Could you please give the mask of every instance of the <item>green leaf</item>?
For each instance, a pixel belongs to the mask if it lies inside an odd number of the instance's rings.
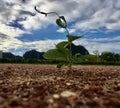
[[[84,37],[82,36],[77,36],[67,35],[68,41],[71,42],[78,39]]]
[[[70,56],[71,58],[70,53],[70,51],[69,50],[65,48],[60,48],[62,49],[52,49],[48,51],[43,55],[44,57],[44,58],[48,59],[59,60],[67,62],[71,59]]]
[[[66,27],[67,27],[67,23],[65,17],[64,16],[60,16],[60,20],[61,18],[64,22]]]
[[[62,28],[66,28],[66,23],[65,22],[63,23],[61,19],[61,18],[57,19],[56,20],[56,24]],[[63,19],[63,21],[64,21],[64,20]],[[65,24],[64,25],[64,23],[65,23]]]
[[[56,46],[58,49],[62,47],[62,48],[66,48],[68,45],[69,44],[68,41],[61,41],[63,42],[59,42]]]
[[[62,28],[66,28],[65,27],[62,23],[60,19],[56,19],[56,24]]]
[[[61,68],[66,64],[64,63],[59,63],[58,65],[57,63],[57,68]]]

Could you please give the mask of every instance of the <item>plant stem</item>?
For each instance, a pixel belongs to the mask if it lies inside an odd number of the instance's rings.
[[[59,17],[60,17],[58,13],[56,12],[47,12],[49,13],[39,11],[35,5],[34,9],[39,13],[47,15],[48,14],[54,14]]]
[[[66,27],[65,29],[67,33],[68,36],[70,34],[68,29]]]

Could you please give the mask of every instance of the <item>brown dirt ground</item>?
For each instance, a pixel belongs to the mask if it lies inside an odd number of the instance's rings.
[[[55,65],[43,65],[21,64],[0,64],[0,108],[120,108],[120,66],[76,66],[72,67],[74,68],[73,72],[67,72],[67,68],[62,69],[62,71],[56,69]]]

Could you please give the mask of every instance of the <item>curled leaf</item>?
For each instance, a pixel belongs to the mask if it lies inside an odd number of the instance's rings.
[[[67,28],[67,23],[65,17],[64,16],[60,16],[60,19],[63,20],[64,23]]]
[[[56,24],[62,28],[66,28],[67,26],[66,21],[64,17],[65,16],[62,16],[57,19],[56,20]]]

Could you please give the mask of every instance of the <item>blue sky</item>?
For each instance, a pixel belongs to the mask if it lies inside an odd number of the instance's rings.
[[[84,37],[74,42],[77,45],[83,45],[91,54],[94,50],[98,50],[100,53],[104,51],[109,51],[113,52],[120,53],[120,0],[1,0],[0,5],[0,50],[5,51],[9,51],[17,55],[22,55],[24,52],[28,50],[35,49],[38,51],[42,52],[55,47],[56,46],[54,45],[63,40],[66,40],[65,33],[63,29],[61,29],[56,25],[55,20],[57,17],[53,15],[48,15],[46,18],[45,16],[38,13],[34,10],[34,6],[38,6],[36,7],[41,11],[49,12],[54,11],[60,14],[60,15],[64,15],[68,23],[70,33],[74,35],[84,35]]]

